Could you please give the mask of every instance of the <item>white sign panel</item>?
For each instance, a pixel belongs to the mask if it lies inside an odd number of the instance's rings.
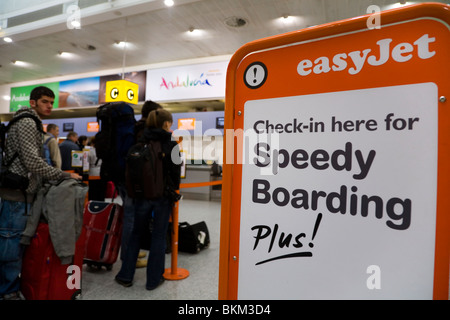
[[[228,61],[222,62],[191,65],[147,70],[146,100],[165,101],[189,100],[204,99],[223,99],[225,95],[225,86]]]
[[[432,299],[433,289],[436,213],[437,155],[437,87],[433,82],[409,85],[249,101],[244,106],[244,132],[256,135],[258,139],[248,139],[242,173],[242,192],[239,251],[238,299]],[[267,138],[266,133],[277,132],[279,140]]]

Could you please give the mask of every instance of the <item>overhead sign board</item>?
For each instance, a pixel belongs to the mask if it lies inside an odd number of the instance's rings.
[[[240,49],[231,60],[227,77],[224,173],[223,197],[230,199],[222,202],[221,257],[219,297],[226,299],[447,299],[449,286],[450,224],[450,205],[446,199],[450,186],[449,114],[450,80],[444,70],[450,70],[450,7],[439,4],[423,4],[381,13],[381,29],[367,29],[366,16],[254,42]]]
[[[147,100],[162,101],[171,101],[203,99],[222,99],[225,95],[225,91],[226,69],[228,61],[216,62],[173,67],[147,70],[147,85],[146,90]]]

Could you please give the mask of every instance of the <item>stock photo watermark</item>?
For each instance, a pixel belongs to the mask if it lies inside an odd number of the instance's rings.
[[[68,29],[81,29],[81,10],[79,6],[72,4],[74,5],[69,5],[66,10],[66,15],[67,13],[68,17],[66,21],[66,25]]]
[[[371,14],[367,20],[367,27],[369,30],[380,29],[381,29],[381,8],[376,5],[372,5],[367,8],[367,14]]]

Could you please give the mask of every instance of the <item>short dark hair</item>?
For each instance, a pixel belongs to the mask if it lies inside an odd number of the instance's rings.
[[[82,135],[78,137],[78,141],[80,145],[81,144],[88,139],[87,136],[83,135]]]
[[[51,123],[47,125],[47,132],[48,132],[57,128],[59,127],[55,124],[53,123]]]
[[[163,107],[159,104],[153,101],[149,100],[147,102],[146,100],[141,110],[142,118],[147,118],[151,111],[161,109],[163,109]]]
[[[43,86],[38,86],[31,91],[30,96],[30,100],[35,100],[35,101],[39,100],[42,96],[47,96],[51,98],[55,98],[55,95],[53,91],[47,87]]]
[[[68,132],[66,139],[67,137],[67,139],[71,137],[76,137],[74,136],[78,137],[78,134],[76,132],[72,131]]]

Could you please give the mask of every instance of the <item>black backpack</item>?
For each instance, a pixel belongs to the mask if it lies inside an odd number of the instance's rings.
[[[163,169],[163,162],[164,154],[161,147],[161,142],[152,140],[147,143],[140,142],[132,146],[128,152],[126,164],[126,180],[127,194],[132,198],[144,198],[150,200],[154,200],[162,197],[164,193],[165,183]]]
[[[120,183],[125,181],[126,158],[130,148],[134,143],[134,129],[136,121],[133,108],[129,105],[123,102],[113,102],[100,106],[97,110],[96,116],[101,130],[96,135],[96,150],[97,158],[102,160],[101,168],[100,172],[101,178],[107,181],[112,181],[116,183]]]
[[[19,190],[21,191],[26,199],[26,190],[29,184],[29,178],[21,176],[10,171],[9,170],[10,165],[18,158],[18,152],[15,152],[11,159],[6,159],[5,148],[6,144],[7,134],[13,124],[22,119],[26,118],[30,118],[34,120],[36,124],[37,128],[41,133],[45,134],[42,127],[42,124],[39,118],[38,118],[32,114],[25,112],[15,117],[6,125],[4,123],[0,124],[0,142],[1,152],[0,150],[1,158],[0,183],[0,187],[5,188]]]

